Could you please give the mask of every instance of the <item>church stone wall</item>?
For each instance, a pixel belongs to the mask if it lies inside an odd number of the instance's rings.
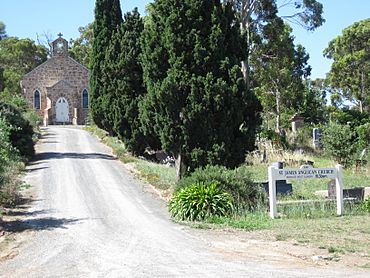
[[[88,113],[88,109],[82,109],[82,93],[84,89],[88,89],[88,83],[89,73],[88,69],[66,55],[55,55],[23,77],[21,84],[25,96],[32,106],[34,105],[34,91],[39,90],[41,97],[41,109],[37,111],[40,116],[44,116],[44,112],[47,107],[47,96],[51,101],[51,108],[48,113],[49,119],[49,124],[55,124],[55,109],[56,101],[61,97],[65,97],[69,103],[69,116],[71,123],[73,116],[73,108],[77,108],[78,114],[78,124],[85,124],[86,118]]]

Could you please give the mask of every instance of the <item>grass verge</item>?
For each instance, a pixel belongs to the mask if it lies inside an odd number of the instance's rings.
[[[345,216],[337,217],[335,213],[336,206],[335,202],[327,202],[317,196],[313,202],[288,204],[280,204],[278,209],[282,217],[272,220],[267,213],[262,211],[251,213],[240,213],[227,217],[215,217],[209,218],[202,222],[187,222],[191,227],[203,229],[225,228],[230,227],[250,231],[262,230],[273,235],[272,240],[281,241],[289,241],[296,245],[313,246],[321,249],[325,249],[330,253],[336,254],[349,253],[354,253],[370,258],[370,215],[360,211],[356,203],[345,203]],[[123,143],[116,138],[109,138],[105,132],[94,127],[88,127],[87,130],[96,135],[106,144],[111,147],[119,159],[125,163],[133,162],[141,177],[153,186],[163,190],[173,190],[175,183],[175,169],[129,156]],[[308,198],[314,197],[313,191],[327,189],[327,180],[301,180],[293,183],[293,195],[279,199],[285,201],[301,200],[302,196]],[[354,169],[347,169],[344,173],[345,188],[349,188],[364,185],[370,185],[370,175],[365,171],[354,174]],[[267,180],[267,165],[248,166],[254,180]],[[317,158],[317,167],[330,167],[334,165],[332,161],[322,158]],[[315,157],[310,160],[315,161]],[[364,268],[369,267],[365,264]]]
[[[158,189],[161,190],[169,190],[174,188],[176,181],[174,168],[134,157],[129,154],[126,147],[122,141],[115,137],[111,137],[104,131],[100,129],[95,126],[90,126],[83,128],[87,131],[95,135],[105,144],[110,147],[119,160],[125,163],[133,163],[141,178]]]

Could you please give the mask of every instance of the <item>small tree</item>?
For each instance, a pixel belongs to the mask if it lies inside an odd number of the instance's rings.
[[[356,135],[349,125],[341,125],[332,123],[324,130],[323,137],[323,145],[325,152],[337,162],[345,166],[349,166],[351,164],[353,156],[356,151]]]

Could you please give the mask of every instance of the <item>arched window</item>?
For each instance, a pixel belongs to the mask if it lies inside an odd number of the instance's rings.
[[[41,109],[41,100],[40,93],[37,89],[34,93],[34,108],[38,110]]]
[[[88,93],[86,89],[84,89],[82,93],[82,108],[88,108],[89,106],[89,98]]]

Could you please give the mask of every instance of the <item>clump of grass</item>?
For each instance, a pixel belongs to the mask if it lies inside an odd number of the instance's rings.
[[[360,206],[363,211],[370,213],[370,197],[368,198],[362,202]]]
[[[85,126],[83,129],[97,136],[98,138],[102,139],[108,136],[108,133],[105,131],[99,128],[95,125],[91,125],[89,126]]]
[[[275,236],[276,241],[286,241],[289,237],[287,233],[280,233]]]
[[[94,125],[83,128],[87,131],[95,135],[100,138],[103,143],[110,147],[119,160],[125,163],[130,163],[134,162],[138,171],[140,172],[140,176],[146,180],[150,184],[161,190],[167,190],[174,187],[176,182],[175,173],[175,168],[169,167],[144,160],[142,160],[133,156],[128,152],[127,148],[124,143],[116,137],[112,137],[108,136],[108,133]]]
[[[174,194],[168,205],[171,215],[178,220],[185,221],[201,221],[214,216],[223,216],[228,215],[233,211],[232,196],[224,190],[220,188],[218,182],[209,182],[207,183],[196,183],[187,187],[182,188],[182,189]]]
[[[176,183],[176,174],[174,168],[159,164],[143,160],[137,160],[136,163],[137,168],[141,174],[140,174],[147,182],[156,187],[163,190],[173,189]]]
[[[339,248],[335,246],[329,246],[328,248],[328,252],[331,253],[345,253],[345,251],[341,248]]]
[[[361,268],[370,269],[370,263],[368,263],[360,266]]]
[[[300,202],[299,200],[296,202],[291,202],[287,201],[286,203],[283,202],[278,204],[278,212],[282,218],[307,219],[315,219],[320,218],[331,217],[336,216],[336,211],[337,205],[335,200],[328,200],[316,198],[316,199],[309,200]],[[346,215],[360,215],[364,214],[362,211],[359,203],[352,201],[348,201],[344,203],[344,210]]]

